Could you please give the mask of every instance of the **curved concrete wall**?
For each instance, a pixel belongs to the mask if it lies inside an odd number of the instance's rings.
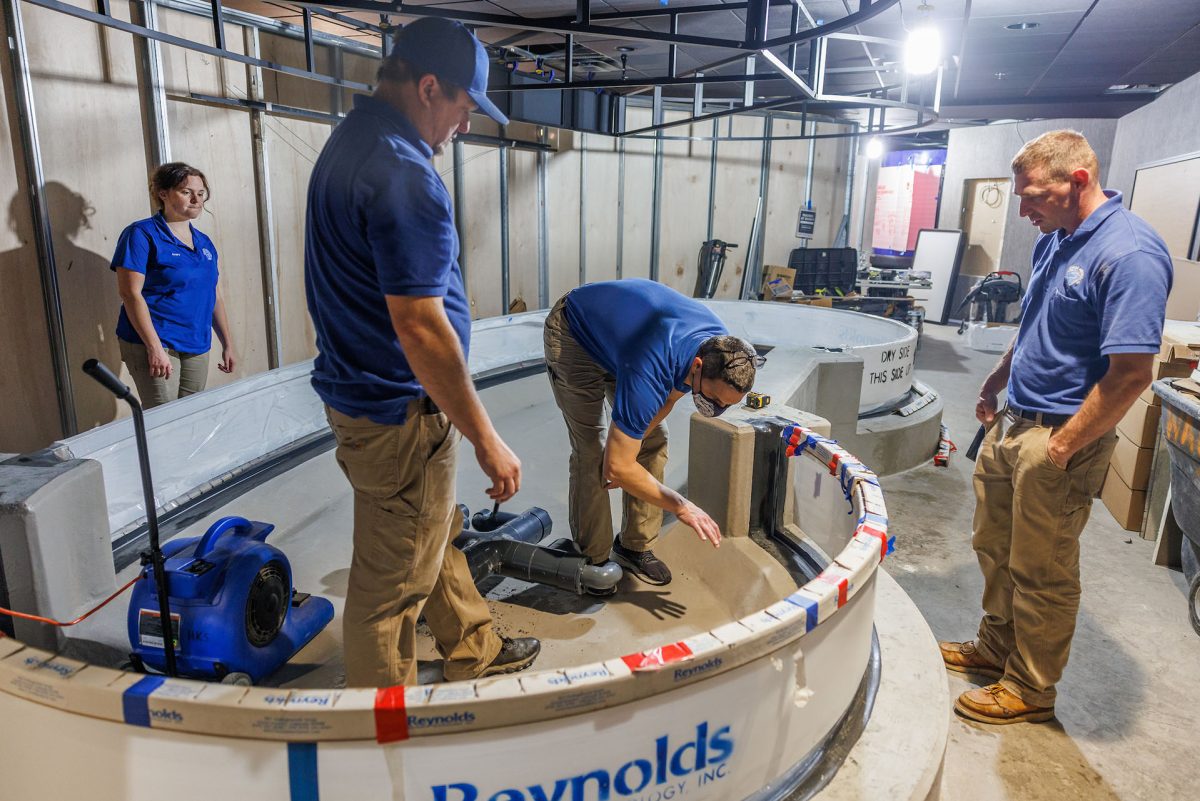
[[[819,476],[823,490],[805,501],[810,526],[838,519],[842,535],[822,535],[822,547],[843,546],[819,577],[762,610],[677,642],[574,667],[477,681],[405,688],[322,690],[243,688],[115,671],[69,659],[0,637],[0,709],[7,724],[0,731],[0,793],[7,797],[158,798],[167,786],[173,798],[249,797],[360,798],[392,797],[452,801],[687,797],[697,799],[766,798],[837,722],[856,693],[870,652],[876,568],[888,550],[887,513],[875,475],[834,442],[799,425],[784,430],[787,448]],[[39,755],[49,753],[72,771],[46,771]]]

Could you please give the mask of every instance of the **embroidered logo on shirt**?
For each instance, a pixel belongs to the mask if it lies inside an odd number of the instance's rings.
[[[204,256],[207,260],[212,260],[213,257],[211,253],[207,248],[202,248],[202,252]]]
[[[1077,265],[1072,265],[1067,270],[1065,276],[1065,282],[1067,286],[1075,286],[1082,282],[1084,276],[1084,272],[1083,268]]]

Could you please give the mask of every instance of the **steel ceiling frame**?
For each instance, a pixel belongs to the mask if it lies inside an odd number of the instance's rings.
[[[899,101],[890,97],[897,87],[885,86],[856,96],[825,93],[826,76],[836,72],[874,71],[882,84],[883,66],[828,68],[829,41],[842,41],[899,46],[896,41],[843,32],[895,6],[900,0],[859,0],[859,11],[801,32],[800,20],[814,21],[801,0],[750,0],[675,8],[666,7],[591,15],[591,0],[576,0],[576,17],[531,18],[371,0],[342,0],[321,4],[296,3],[302,10],[302,27],[262,20],[270,27],[305,42],[305,67],[286,66],[225,48],[224,22],[243,24],[254,15],[224,8],[221,0],[148,0],[166,5],[206,9],[212,21],[213,44],[197,42],[112,17],[109,0],[97,0],[95,11],[56,0],[14,0],[42,7],[139,36],[265,69],[353,90],[370,91],[374,87],[317,71],[314,42],[337,48],[342,42],[361,53],[363,44],[314,30],[314,17],[323,17],[381,37],[380,55],[385,52],[393,15],[453,19],[475,25],[562,33],[567,51],[567,82],[498,87],[491,91],[518,91],[596,89],[643,91],[673,86],[694,86],[693,117],[667,123],[659,119],[649,128],[613,132],[617,136],[636,136],[738,113],[782,109],[798,104],[834,111],[850,108],[870,108],[869,122],[853,136],[909,131],[937,122],[943,72],[938,70],[932,105],[909,102],[908,75],[899,86]],[[577,33],[622,39],[668,42],[668,76],[575,81],[572,56]],[[736,41],[678,34],[678,19],[685,14],[727,13],[740,10],[746,11],[745,39]],[[747,63],[744,73],[733,75],[706,75],[701,69],[688,76],[677,75],[677,47],[692,44],[735,50],[737,54],[703,69],[712,69],[741,59]],[[742,104],[705,114],[704,85],[718,83],[743,83]],[[597,25],[596,21],[650,18],[669,17],[670,33]],[[753,103],[756,82],[785,81],[798,93]],[[790,35],[768,38],[770,10],[782,7],[790,9]],[[887,127],[886,121],[889,109],[916,115],[916,124]],[[380,15],[378,25],[343,14],[343,10],[367,11]],[[807,70],[796,70],[798,44],[809,42]],[[760,58],[773,68],[771,72],[756,72],[753,64]],[[786,47],[785,56],[773,51]]]
[[[533,18],[373,0],[337,0],[319,7],[325,13],[330,7],[388,15],[453,19],[471,25],[563,34],[566,54],[566,81],[496,87],[488,91],[507,92],[590,90],[653,89],[658,97],[665,86],[695,86],[692,117],[668,123],[655,119],[655,125],[615,134],[619,136],[657,135],[664,129],[718,118],[732,114],[783,108],[808,101],[826,109],[870,108],[868,124],[845,136],[906,132],[938,121],[943,70],[936,71],[932,105],[909,102],[909,78],[904,74],[896,101],[889,96],[896,88],[884,85],[880,73],[888,69],[877,64],[868,47],[872,44],[901,48],[899,41],[845,32],[897,5],[900,0],[859,0],[859,8],[841,18],[799,31],[802,16],[810,25],[815,21],[801,0],[750,0],[676,8],[664,7],[591,15],[591,0],[576,0],[576,16]],[[667,75],[629,79],[623,70],[622,79],[578,80],[574,78],[573,50],[579,33],[626,40],[668,43]],[[872,60],[866,71],[874,71],[882,86],[861,95],[839,95],[825,92],[830,41],[857,41]],[[677,75],[677,52],[679,45],[700,45],[738,51],[730,60],[746,59],[746,71],[736,75],[705,75],[701,69],[688,76]],[[680,16],[737,11],[746,11],[744,40],[734,41],[684,35],[678,32]],[[703,86],[721,83],[742,83],[744,103],[724,110],[704,114]],[[755,82],[782,79],[800,94],[753,103]],[[595,25],[596,20],[625,20],[667,16],[670,32]],[[770,38],[768,34],[771,8],[789,7],[791,34]],[[887,127],[886,121],[889,109],[917,115],[915,124]],[[809,42],[808,69],[797,71],[798,44]],[[772,72],[755,72],[754,61],[760,58],[772,68]],[[785,55],[773,52],[786,47]],[[864,70],[856,67],[837,72]]]
[[[859,10],[810,29],[772,38],[767,37],[767,13],[770,7],[792,6],[798,0],[764,0],[675,8],[665,7],[591,15],[591,0],[576,0],[576,14],[572,17],[529,17],[469,11],[446,7],[407,5],[402,2],[378,2],[374,0],[338,0],[321,7],[409,17],[439,17],[479,26],[575,35],[584,34],[624,40],[657,42],[678,45],[694,45],[752,52],[766,48],[771,49],[793,45],[859,25],[897,5],[901,0],[859,0]],[[594,20],[622,20],[665,16],[675,21],[684,14],[727,13],[736,10],[747,10],[745,40],[739,41],[668,32],[594,24]],[[300,2],[299,6],[312,5]]]

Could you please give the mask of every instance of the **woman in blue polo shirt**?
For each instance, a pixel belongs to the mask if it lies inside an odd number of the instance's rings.
[[[204,173],[180,161],[161,165],[152,176],[150,189],[161,210],[153,217],[133,223],[122,232],[111,265],[117,276],[122,305],[116,330],[123,359],[136,385],[143,406],[149,408],[202,390],[206,384],[213,329],[222,345],[221,371],[231,373],[237,362],[218,279],[218,257],[212,241],[190,223],[201,214],[210,192]]]

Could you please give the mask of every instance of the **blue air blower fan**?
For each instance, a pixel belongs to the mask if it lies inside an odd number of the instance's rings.
[[[282,552],[264,542],[275,526],[230,516],[215,522],[203,536],[183,539],[161,547],[150,475],[148,451],[141,406],[128,389],[106,366],[92,358],[83,365],[84,371],[131,406],[147,517],[150,549],[143,557],[142,579],[134,588],[128,618],[132,663],[139,669],[149,668],[174,676],[244,683],[258,682],[282,666],[334,618],[330,601],[294,591],[290,563]],[[164,637],[163,620],[171,621],[169,637]]]
[[[178,675],[204,679],[237,680],[244,673],[255,684],[282,666],[332,620],[334,611],[329,600],[294,591],[290,563],[280,550],[264,542],[275,526],[238,517],[224,517],[213,524],[203,536],[169,542],[162,548]],[[166,673],[162,618],[156,599],[156,565],[148,564],[133,592],[127,619],[133,662]]]

